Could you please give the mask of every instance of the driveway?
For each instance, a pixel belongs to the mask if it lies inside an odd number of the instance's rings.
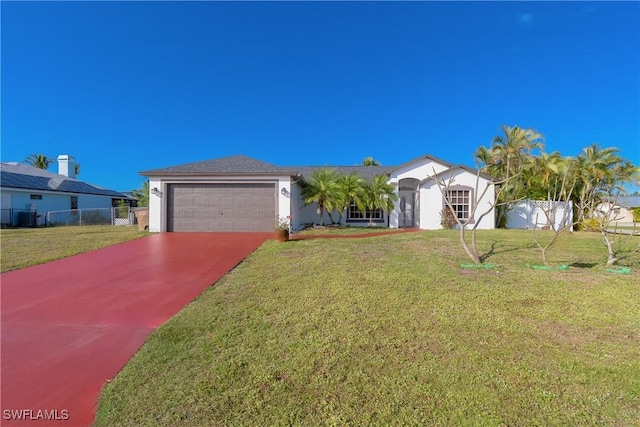
[[[161,233],[68,258],[20,270],[12,271],[1,275],[1,385],[2,425],[67,426],[87,426],[93,422],[101,388],[122,369],[151,333],[240,262],[266,240],[272,237],[272,233]]]

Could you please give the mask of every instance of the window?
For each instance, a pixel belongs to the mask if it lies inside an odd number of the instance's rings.
[[[351,201],[350,207],[349,205],[347,220],[374,220],[383,221],[383,213],[381,209],[375,209],[373,210],[367,209],[364,214],[360,211],[355,203]]]
[[[35,194],[31,194],[30,197],[31,200],[42,200],[42,195]]]
[[[71,202],[70,209],[73,210],[77,210],[78,208],[78,197],[76,196],[72,196],[71,198]]]
[[[470,217],[470,213],[472,209],[472,192],[470,189],[462,188],[456,188],[454,189],[450,189],[448,193],[448,198],[453,208],[454,213],[459,220],[464,221],[468,220]],[[444,207],[447,207],[446,202],[443,201]]]

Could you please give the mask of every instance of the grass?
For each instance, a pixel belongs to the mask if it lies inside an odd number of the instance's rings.
[[[341,235],[355,235],[375,233],[393,232],[397,232],[400,230],[386,227],[368,226],[363,227],[355,226],[327,226],[322,228],[309,228],[296,232],[295,235],[310,236]]]
[[[500,230],[479,232],[480,246],[489,255],[487,261],[501,266],[496,270],[461,269],[460,265],[468,262],[456,242],[458,233],[445,230],[356,239],[315,239],[280,243],[268,241],[239,266],[155,332],[124,369],[102,392],[96,426],[383,425],[500,425],[529,426],[604,425],[640,425],[640,259],[636,253],[622,262],[633,269],[631,275],[612,274],[605,271],[606,252],[597,233],[566,233],[548,253],[551,263],[572,265],[568,271],[536,271],[524,265],[539,262],[539,254],[527,231]]]
[[[1,256],[0,261],[0,271],[4,272],[35,265],[112,245],[118,243],[146,236],[149,232],[139,232],[137,227],[88,226],[39,228],[25,229],[0,229]]]

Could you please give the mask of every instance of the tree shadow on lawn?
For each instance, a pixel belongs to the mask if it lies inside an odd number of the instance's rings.
[[[594,267],[598,265],[598,263],[589,263],[579,262],[575,262],[571,264],[568,265],[571,267],[580,268],[584,268],[589,269]]]
[[[498,241],[494,239],[491,243],[489,251],[481,255],[480,256],[480,261],[483,263],[488,259],[493,256],[500,254],[516,251],[536,248],[536,246],[533,242],[525,245],[514,246],[510,246],[506,245],[503,247],[498,246]]]

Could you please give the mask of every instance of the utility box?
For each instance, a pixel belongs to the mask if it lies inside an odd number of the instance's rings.
[[[18,226],[21,227],[36,227],[37,214],[34,210],[33,212],[18,212]]]

